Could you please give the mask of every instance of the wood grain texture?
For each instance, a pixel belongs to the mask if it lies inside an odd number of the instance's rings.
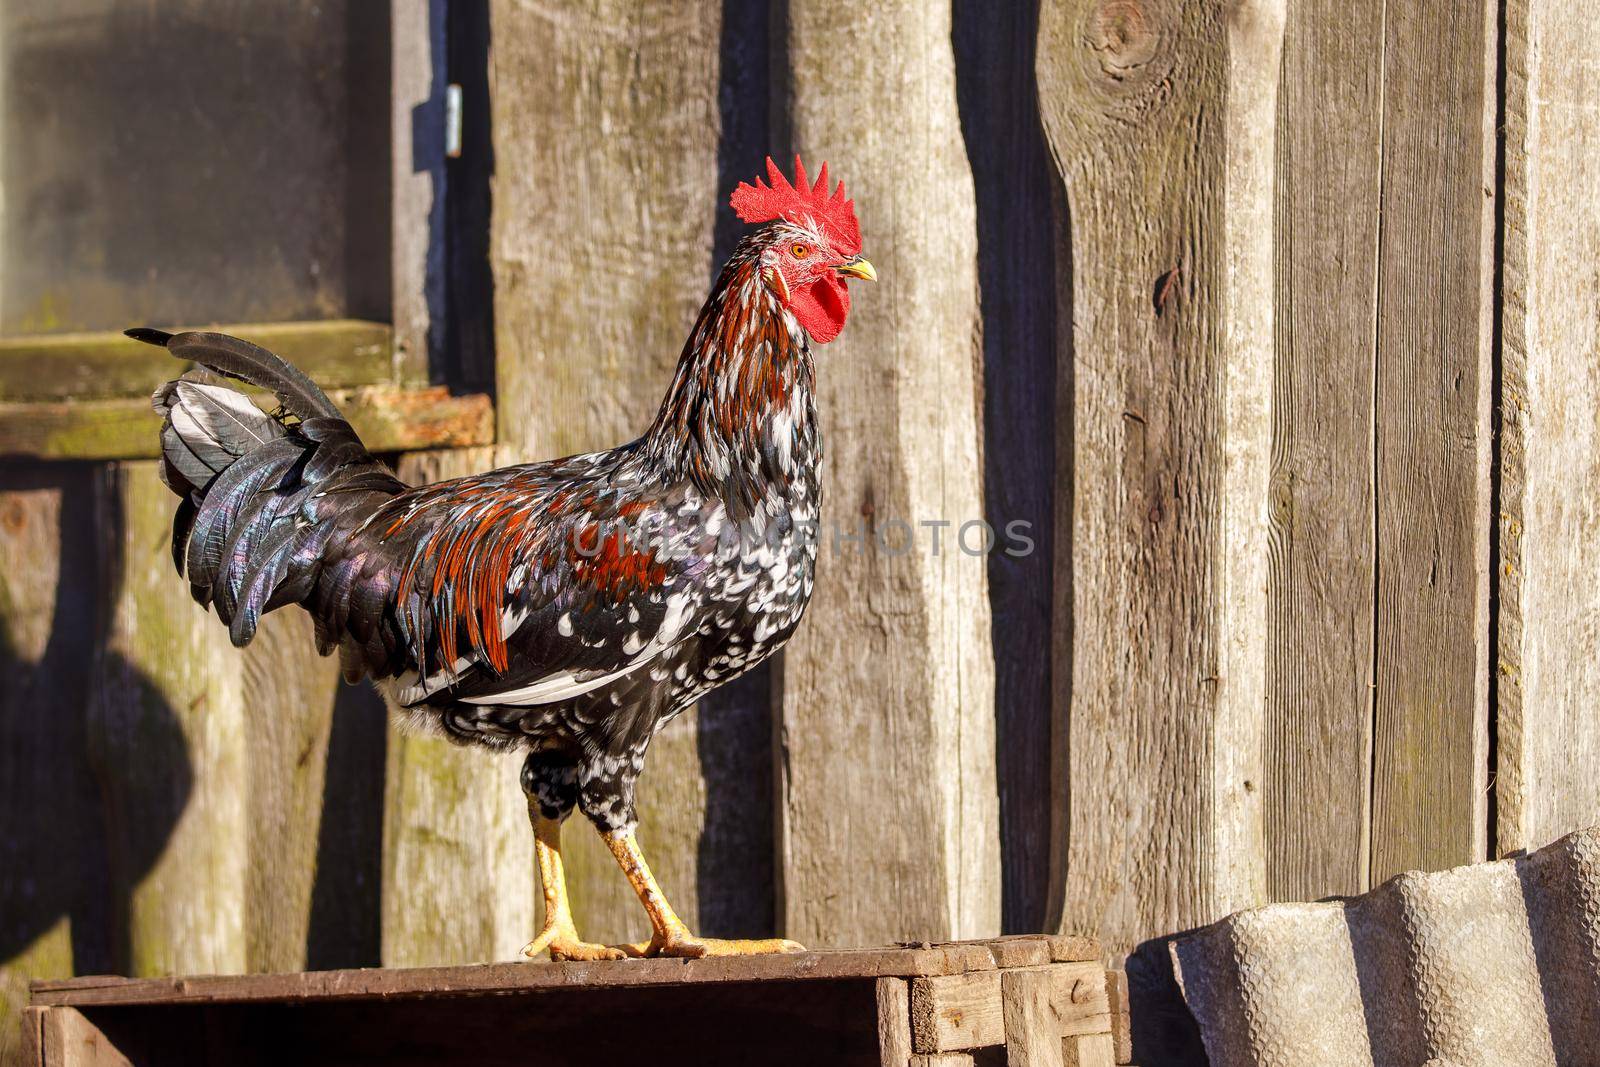
[[[1003,978],[1025,972],[1016,970],[994,970],[914,979],[911,984],[910,1012],[913,1044],[919,1052],[939,1052],[999,1045],[1007,1041],[1003,992]],[[1025,970],[1048,979],[1051,1020],[1057,1036],[1111,1031],[1112,1023],[1104,969],[1095,963],[1066,963]]]
[[[789,120],[795,147],[815,160],[830,159],[857,202],[865,254],[878,266],[880,282],[858,288],[846,331],[818,354],[819,407],[827,458],[817,585],[808,617],[785,652],[782,670],[780,846],[785,934],[818,945],[993,935],[1000,925],[998,810],[994,749],[993,666],[985,560],[955,543],[963,525],[982,518],[980,381],[973,184],[959,134],[949,9],[905,0],[867,6],[834,0],[795,0],[788,4]],[[938,554],[924,522],[948,522]],[[913,547],[904,552],[904,527],[916,532]]]
[[[881,1067],[904,1067],[912,1053],[912,1046],[909,1021],[909,993],[906,981],[901,978],[886,977],[877,979],[875,987],[878,1038]]]
[[[443,226],[446,207],[443,87],[449,72],[435,67],[444,63],[446,5],[389,0],[390,66],[390,170],[391,320],[394,325],[391,378],[410,384],[426,384],[430,378],[430,342],[438,344],[444,329],[442,313],[445,295]]]
[[[1600,261],[1600,209],[1586,187],[1600,165],[1600,139],[1592,121],[1600,108],[1600,41],[1570,28],[1598,12],[1589,3],[1551,8],[1516,0],[1505,11],[1503,243],[1498,548],[1497,756],[1495,786],[1497,854],[1541,846],[1554,838],[1600,820],[1600,637],[1600,586],[1594,579],[1600,552],[1600,430],[1595,417],[1600,405],[1600,304],[1596,300],[1593,263]]]
[[[1442,868],[1483,859],[1486,846],[1490,358],[1494,165],[1495,5],[1482,2],[1464,7],[1387,5],[1383,41],[1384,113],[1376,383],[1377,604],[1371,881],[1377,883],[1402,870]]]
[[[391,716],[385,784],[382,883],[382,961],[391,968],[517,959],[520,948],[536,934],[534,899],[538,894],[526,802],[518,781],[521,760],[516,756],[452,744],[441,736],[405,730],[397,717]],[[411,454],[403,458],[397,473],[410,484],[422,484],[487,469],[494,459],[491,448]]]
[[[492,234],[501,463],[537,459],[614,446],[638,436],[653,418],[715,270],[713,238],[717,213],[730,191],[718,181],[721,5],[705,0],[687,4],[603,2],[580,9],[506,1],[494,4],[491,85],[496,164]],[[712,810],[700,761],[708,752],[703,707],[674,721],[654,740],[639,788],[640,843],[678,913],[718,927],[726,916],[701,907],[702,879],[717,898],[738,897],[726,913],[740,920],[769,910],[742,901],[773,893],[770,884],[735,884],[753,865],[738,853],[758,834],[737,832],[707,839],[707,825],[738,823],[739,814]],[[569,823],[564,843],[575,917],[584,936],[599,940],[639,940],[648,930],[636,900],[590,827],[580,820]],[[728,719],[714,743],[749,760],[770,760],[769,730],[742,732]],[[722,933],[763,936],[767,931],[725,928]],[[760,849],[771,839],[762,826]]]
[[[111,601],[105,637],[93,668],[90,746],[103,792],[113,893],[127,906],[115,928],[114,967],[131,975],[238,972],[249,967],[247,928],[251,816],[247,789],[253,725],[240,662],[224,627],[191,600],[187,586],[174,572],[168,547],[174,500],[151,461],[101,467],[97,495],[102,567],[98,579]]]
[[[0,404],[0,458],[15,457],[54,460],[102,460],[156,458],[159,451],[159,420],[147,399]],[[482,394],[452,395],[446,387],[406,388],[375,386],[348,390],[334,390],[329,395],[369,449],[376,452],[482,445],[493,441],[494,415],[489,397]]]
[[[1013,971],[1001,973],[1001,998],[1007,1062],[1008,1067],[1061,1067],[1063,1041],[1058,1028],[1053,1000],[1054,987],[1048,973],[1041,971]]]
[[[336,662],[317,656],[308,617],[291,609],[268,617],[251,647],[237,651],[216,618],[193,603],[167,552],[174,498],[159,480],[154,462],[107,467],[101,476],[102,582],[112,602],[95,678],[93,756],[103,780],[114,886],[128,901],[126,916],[118,919],[119,962],[136,974],[295,969],[306,965],[311,947],[313,896],[318,869],[326,760],[339,684]]]
[[[1112,1067],[1117,1062],[1114,1039],[1110,1034],[1077,1035],[1063,1042],[1064,1063],[1066,1067]]]
[[[119,331],[0,338],[0,402],[25,402],[130,397],[147,403],[155,388],[195,366],[163,349],[131,340]],[[183,329],[205,329],[232,334],[275,352],[310,375],[324,390],[382,383],[390,378],[390,326],[361,320],[342,319],[311,322],[218,324],[194,327],[164,326],[175,333]]]
[[[85,738],[86,664],[92,657],[97,625],[91,476],[87,467],[12,467],[0,469],[0,667],[6,682],[0,689],[0,980],[0,1064],[11,1067],[27,1062],[19,1014],[27,1002],[29,979],[66,977],[78,967],[108,969],[111,961],[106,936],[105,870],[98,793],[87,758]]]
[[[135,1067],[135,1062],[113,1043],[96,1024],[75,1008],[52,1008],[44,1013],[41,1023],[42,1067]]]
[[[1265,791],[1267,891],[1272,900],[1310,899],[1368,889],[1374,605],[1373,391],[1383,70],[1374,62],[1370,43],[1381,34],[1383,4],[1295,0],[1288,5],[1276,132],[1276,352],[1274,365]]]
[[[184,1003],[310,1002],[334,1000],[476,995],[571,988],[599,989],[732,983],[797,982],[925,976],[960,976],[975,972],[996,973],[986,947],[980,943],[963,943],[927,948],[888,948],[704,958],[700,960],[658,959],[597,962],[500,963],[470,966],[336,970],[289,974],[133,979],[107,974],[35,983],[33,1002],[39,1005],[164,1005]]]
[[[248,969],[256,972],[304,969],[311,949],[312,903],[318,870],[329,743],[341,682],[336,659],[317,655],[310,616],[293,606],[265,618],[254,641],[229,668],[231,674],[241,674],[250,741],[246,779],[235,784],[248,804],[248,854],[246,930]],[[224,629],[214,617],[206,618],[208,625]],[[182,584],[175,572],[169,580]]]
[[[1062,926],[1097,933],[1118,956],[1157,932],[1190,926],[1260,900],[1265,892],[1262,784],[1270,381],[1272,356],[1273,123],[1284,8],[1277,2],[1167,6],[1059,0],[1042,9],[1037,67],[1043,122],[1066,187],[1072,281],[1059,314],[1062,428],[1058,438],[1057,587],[1056,648],[1056,698],[1058,771],[1070,788],[1055,843],[1066,852]]]

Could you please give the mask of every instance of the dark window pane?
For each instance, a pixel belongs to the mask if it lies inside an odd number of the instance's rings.
[[[0,27],[0,332],[14,334],[121,328],[130,324],[389,318],[389,5],[376,2],[172,0],[5,0]]]

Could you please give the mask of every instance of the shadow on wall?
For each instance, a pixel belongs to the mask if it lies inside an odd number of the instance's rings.
[[[89,464],[0,465],[0,537],[7,547],[6,574],[0,578],[0,776],[0,1065],[12,1062],[17,1031],[13,1014],[26,1001],[28,979],[134,970],[133,894],[164,856],[196,788],[196,774],[181,717],[152,678],[107,646],[115,591],[120,589],[122,532],[99,471]],[[306,955],[310,968],[377,965],[386,710],[372,686],[339,686],[329,746]]]
[[[116,537],[95,538],[94,470],[85,464],[0,470],[0,520],[9,546],[26,546],[35,558],[8,558],[6,567],[56,569],[47,552],[62,560],[43,647],[32,641],[29,656],[19,651],[19,632],[29,605],[14,603],[26,578],[0,587],[10,593],[0,624],[0,770],[0,952],[0,975],[15,965],[26,974],[6,975],[0,999],[0,1051],[15,1038],[16,1025],[8,1016],[26,999],[26,977],[112,971],[126,965],[131,891],[158,861],[189,799],[194,776],[178,718],[134,666],[103,650],[108,608],[97,560]],[[104,763],[122,758],[127,743],[137,743],[140,789],[113,822],[103,801]],[[91,708],[98,685],[115,685],[139,696],[125,704],[137,710],[111,731],[91,729]],[[22,501],[30,495],[60,497],[59,538],[29,544],[27,525],[47,523]]]
[[[776,860],[773,833],[776,783],[773,756],[773,666],[770,660],[703,699],[696,720],[697,753],[706,793],[704,822],[697,850],[698,927],[709,936],[761,936],[777,928]],[[721,128],[717,159],[719,198],[714,224],[707,289],[748,229],[734,214],[725,196],[740,182],[762,172],[768,151],[781,160],[788,155],[773,138],[770,75],[774,68],[771,6],[723,0],[718,94]]]
[[[1024,521],[1035,549],[1024,556],[992,551],[988,571],[995,669],[996,778],[999,790],[1003,933],[1023,933],[1055,929],[1061,920],[1049,891],[1063,873],[1052,869],[1051,804],[1064,785],[1052,775],[1052,666],[1070,678],[1071,660],[1051,654],[1055,558],[1071,559],[1071,545],[1054,546],[1057,439],[1071,441],[1071,426],[1057,427],[1057,405],[1071,419],[1071,395],[1057,390],[1057,281],[1055,204],[1064,202],[1040,120],[1033,74],[1039,3],[990,4],[975,0],[955,0],[952,15],[958,112],[974,182],[983,342],[984,468],[985,519],[997,530]]]

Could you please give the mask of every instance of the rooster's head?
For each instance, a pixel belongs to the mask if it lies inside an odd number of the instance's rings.
[[[861,241],[853,201],[847,198],[842,181],[830,194],[827,164],[823,164],[815,184],[810,183],[799,156],[795,161],[795,182],[791,185],[770,157],[767,161],[768,181],[757,178],[755,184],[741,183],[731,196],[731,205],[740,219],[747,223],[773,223],[758,234],[762,279],[817,344],[829,342],[841,332],[850,309],[850,296],[845,279],[851,277],[873,280],[877,276],[870,262],[860,256]]]

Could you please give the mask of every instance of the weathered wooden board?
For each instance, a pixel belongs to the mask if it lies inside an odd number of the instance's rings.
[[[795,147],[817,163],[831,157],[856,201],[866,254],[880,269],[875,287],[857,286],[850,322],[839,339],[818,352],[818,398],[827,459],[817,584],[809,616],[783,655],[779,763],[782,775],[779,845],[785,933],[809,944],[832,945],[899,939],[979,936],[999,932],[1000,902],[992,656],[985,558],[961,548],[983,549],[982,518],[976,235],[971,174],[961,145],[948,8],[902,0],[865,6],[837,0],[795,0],[787,5],[789,117]]]
[[[104,640],[93,665],[90,749],[103,794],[114,906],[114,968],[132,975],[243,971],[249,967],[247,924],[251,815],[247,786],[254,728],[239,657],[224,628],[192,601],[186,584],[174,572],[168,546],[175,499],[159,479],[155,462],[100,467],[96,497],[100,568],[97,578],[110,602]]]
[[[193,366],[160,348],[134,341],[118,331],[95,333],[0,337],[0,401],[11,403],[116,398],[147,399],[158,386]],[[159,323],[140,323],[179,332],[184,329],[206,329],[233,334],[278,354],[308,373],[325,389],[381,384],[391,380],[391,327],[382,323],[346,319],[311,322],[230,324],[185,327]]]
[[[66,977],[77,967],[110,967],[102,892],[106,879],[97,793],[86,754],[84,708],[97,625],[91,472],[83,466],[43,468],[0,468],[0,674],[7,680],[0,688],[0,1018],[0,1065],[22,1064],[20,1013],[31,977]]]
[[[1383,4],[1296,0],[1288,5],[1278,109],[1275,230],[1276,302],[1264,798],[1267,890],[1271,899],[1308,899],[1368,889],[1374,606],[1373,391],[1382,99],[1381,67],[1373,61],[1371,42],[1381,35]]]
[[[538,893],[526,801],[519,784],[520,758],[479,748],[457,746],[438,735],[408,729],[392,715],[387,751],[383,845],[382,960],[387,967],[408,967],[517,959],[520,948],[536,934],[534,900]],[[490,448],[406,455],[397,471],[404,480],[419,485],[492,467],[494,455]]]
[[[881,1067],[903,1067],[913,1053],[909,1020],[909,994],[907,982],[903,978],[885,977],[876,980],[875,991],[880,1059]]]
[[[336,659],[317,655],[310,616],[291,606],[265,618],[254,641],[227,670],[241,676],[243,711],[249,734],[247,775],[234,784],[248,808],[246,910],[247,969],[254,971],[296,970],[308,966],[315,884],[318,873],[329,742],[341,683]],[[218,630],[224,629],[213,615],[202,623]],[[170,582],[185,585],[175,572],[167,575]]]
[[[1599,13],[1592,4],[1547,7],[1517,0],[1505,6],[1502,346],[1499,447],[1498,638],[1495,709],[1498,744],[1495,785],[1497,853],[1536,847],[1600,818],[1600,599],[1595,560],[1600,560],[1600,424],[1599,304],[1593,287],[1593,264],[1600,260],[1600,208],[1588,186],[1600,165],[1600,137],[1593,124],[1600,107],[1600,41],[1573,28]]]
[[[1374,884],[1408,868],[1437,869],[1482,859],[1487,843],[1488,605],[1491,298],[1494,219],[1495,4],[1484,2],[1460,8],[1427,4],[1386,6],[1383,36],[1382,229],[1379,240],[1375,434],[1377,608],[1371,878]]]
[[[390,66],[390,163],[391,319],[394,325],[393,376],[400,381],[413,385],[429,382],[430,347],[439,346],[444,332],[445,266],[444,218],[446,209],[445,110],[442,87],[450,75],[445,69],[447,5],[389,0]]]
[[[1003,1023],[1008,1067],[1061,1067],[1063,1039],[1059,1031],[1054,1000],[1055,986],[1048,972],[1023,970],[1001,974],[1001,992]]]
[[[955,976],[983,973],[998,982],[992,958],[982,943],[960,943],[924,948],[891,947],[835,951],[706,958],[692,961],[666,959],[553,963],[549,961],[399,969],[361,969],[272,975],[192,976],[177,978],[130,979],[106,975],[34,983],[34,1004],[87,1006],[126,1004],[223,1003],[280,1000],[304,1001],[481,994],[557,988],[603,989],[648,986],[713,984],[730,982],[823,981],[844,978]]]
[[[640,434],[653,417],[717,265],[711,262],[715,217],[730,191],[718,181],[720,4],[609,1],[580,10],[501,2],[492,8],[494,47],[491,77],[496,168],[492,241],[502,462],[544,458],[619,444]],[[714,889],[720,897],[769,895],[770,885],[737,883],[753,865],[719,847],[771,849],[764,804],[738,810],[707,811],[727,794],[708,794],[701,768],[707,727],[690,711],[655,740],[640,787],[640,842],[678,912],[715,928],[723,919],[700,905],[701,880],[728,879]],[[608,853],[582,819],[567,824],[567,868],[580,932],[594,940],[638,940],[646,931],[642,912]],[[770,761],[769,730],[752,728],[748,737],[729,737],[730,726],[717,739],[723,754],[743,750],[748,761]],[[763,820],[748,832],[705,837],[707,823],[736,824],[741,818]],[[723,929],[723,933],[762,935],[768,931]]]
[[[159,449],[159,422],[147,398],[140,399],[0,404],[0,457],[93,460],[155,458]],[[376,452],[482,445],[494,440],[494,413],[489,397],[482,394],[452,395],[446,387],[410,388],[376,386],[349,390],[331,390],[330,395],[370,449]]]
[[[1056,964],[1036,969],[974,971],[964,974],[915,978],[911,984],[910,1012],[913,1043],[918,1052],[942,1052],[997,1045],[1007,1042],[1005,999],[1002,980],[1026,972],[1046,977],[1050,1022],[1057,1036],[1110,1031],[1112,1021],[1106,989],[1106,972],[1097,962]]]
[[[1273,131],[1284,9],[1282,3],[1204,4],[1175,8],[1057,0],[1042,9],[1037,67],[1043,120],[1067,191],[1071,285],[1061,311],[1059,382],[1065,429],[1058,440],[1057,589],[1056,650],[1056,705],[1061,773],[1069,787],[1057,842],[1066,852],[1063,924],[1096,931],[1118,954],[1157,932],[1186,927],[1260,900],[1265,892],[1262,785],[1269,411],[1273,350]]]

